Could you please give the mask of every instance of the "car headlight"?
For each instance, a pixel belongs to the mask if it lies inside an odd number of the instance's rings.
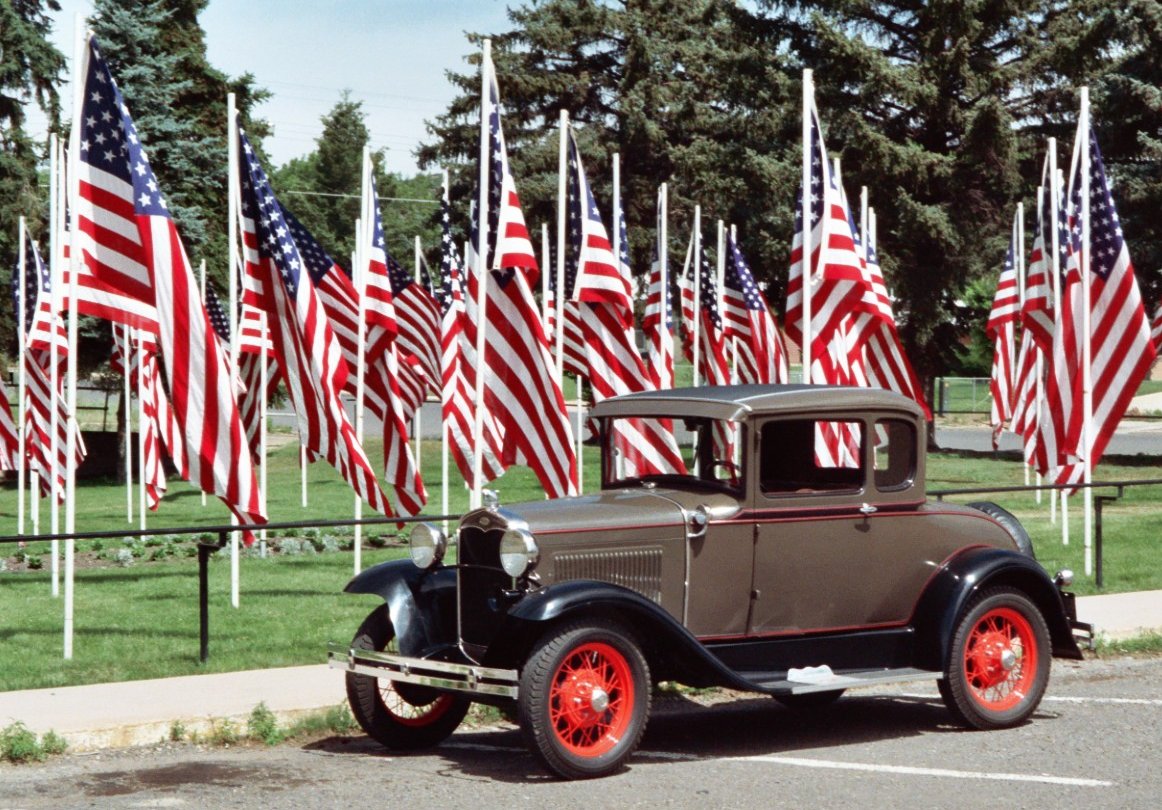
[[[417,523],[413,528],[409,537],[409,548],[411,559],[416,566],[423,570],[441,562],[447,547],[447,539],[444,533],[434,525],[427,523]]]
[[[501,566],[506,573],[515,579],[536,565],[540,553],[532,533],[522,529],[509,529],[503,534],[500,545],[500,558]]]

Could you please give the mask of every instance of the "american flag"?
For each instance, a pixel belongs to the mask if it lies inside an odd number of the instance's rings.
[[[775,320],[732,233],[728,236],[723,298],[724,338],[737,340],[736,366],[738,381],[742,383],[783,384],[788,383],[788,368],[785,348]]]
[[[441,310],[441,395],[443,420],[447,427],[450,451],[465,481],[471,482],[473,474],[474,387],[475,380],[474,363],[465,362],[465,354],[475,358],[475,346],[465,346],[464,330],[465,306],[460,269],[452,237],[450,204],[446,198],[441,198],[441,285],[437,300]],[[488,411],[484,413],[485,451],[482,466],[484,478],[490,481],[505,472],[497,459],[500,444],[499,429]]]
[[[703,275],[695,279],[695,272],[692,262],[696,234],[692,232],[687,244],[686,252],[682,271],[677,280],[681,324],[683,336],[683,353],[687,361],[692,363],[694,358],[693,350],[695,330],[697,285],[706,281]]]
[[[660,257],[664,254],[661,243],[665,229],[662,222],[662,193],[659,189],[658,202],[658,218],[653,255],[648,281],[647,294],[642,323],[642,329],[646,336],[648,355],[647,371],[653,386],[657,390],[673,388],[674,380],[674,344],[672,328],[672,306],[668,268],[662,266]]]
[[[579,311],[577,303],[573,297],[576,283],[577,263],[568,259],[569,251],[566,250],[563,291],[561,291],[563,318],[558,319],[557,314],[558,287],[562,287],[556,266],[545,269],[549,276],[549,300],[546,307],[547,319],[545,326],[546,335],[550,341],[550,347],[555,356],[557,341],[561,342],[562,370],[566,372],[584,376],[586,365],[584,337],[581,332]],[[558,328],[563,328],[563,334],[558,334]]]
[[[388,254],[387,266],[394,297],[394,308],[398,328],[397,345],[402,353],[416,359],[423,376],[422,381],[430,387],[433,393],[439,393],[440,368],[439,357],[439,325],[440,315],[438,306],[429,290]]]
[[[804,145],[810,161],[810,189],[800,191],[796,208],[787,299],[786,332],[791,339],[803,345],[804,230],[807,225],[812,250],[806,261],[807,276],[810,280],[811,320],[809,327],[812,358],[827,351],[833,337],[862,297],[862,272],[848,216],[843,207],[840,190],[833,177],[822,138],[818,114],[812,100],[810,108],[810,143]],[[805,224],[802,219],[803,193],[808,194],[810,221]],[[813,382],[834,382],[828,379],[815,379],[817,368],[813,362],[810,374]]]
[[[998,448],[1002,431],[1012,422],[1015,375],[1015,324],[1021,309],[1021,305],[1016,266],[1016,229],[1015,224],[998,282],[986,327],[986,334],[993,343],[994,349],[990,380],[992,441],[994,450]]]
[[[292,408],[297,416],[301,440],[309,452],[326,459],[374,510],[388,515],[389,506],[339,396],[349,376],[338,340],[310,275],[310,260],[300,250],[288,227],[289,223],[242,129],[239,130],[243,229],[247,244],[254,246],[253,257],[247,256],[247,274],[257,283],[247,292],[255,293],[253,303],[268,312],[270,335],[285,379]]]
[[[1151,337],[1155,347],[1156,352],[1162,352],[1162,303],[1160,303],[1154,313],[1151,325]]]
[[[82,238],[82,259],[100,280],[125,295],[156,307],[158,341],[174,416],[183,431],[183,446],[191,450],[183,465],[199,488],[220,496],[244,524],[263,522],[256,477],[250,461],[225,359],[215,339],[187,258],[132,121],[94,40],[90,38],[80,73],[84,78],[81,107],[77,110],[73,131],[80,140],[78,174],[80,193],[73,210]]]
[[[699,334],[698,340],[700,353],[699,364],[702,385],[719,386],[730,384],[730,376],[725,346],[724,325],[720,312],[716,279],[700,243],[697,257],[691,261],[686,286],[693,290],[693,275],[696,261],[701,269],[697,305],[692,317],[697,319]],[[715,458],[732,459],[735,454],[734,438],[731,430],[717,422],[714,433]]]
[[[364,209],[370,216],[369,244],[365,245],[367,260],[365,287],[364,314],[366,332],[365,341],[365,356],[370,364],[384,353],[396,337],[398,329],[397,316],[391,280],[388,270],[390,259],[387,252],[373,173],[369,172],[368,182],[366,188],[368,198],[363,201]]]
[[[567,211],[571,241],[568,261],[577,267],[578,308],[586,361],[585,376],[590,380],[595,402],[614,396],[651,390],[634,335],[630,276],[628,262],[607,264],[605,258],[614,258],[591,188],[587,181],[575,141],[571,136],[570,141]],[[623,473],[629,476],[683,472],[685,468],[671,430],[656,420],[621,420],[616,428],[615,443]]]
[[[1079,127],[1078,137],[1088,137],[1089,165],[1078,159],[1070,184],[1071,221],[1070,252],[1061,304],[1068,311],[1059,340],[1055,340],[1049,395],[1050,409],[1057,423],[1058,452],[1065,457],[1057,479],[1060,484],[1080,481],[1079,461],[1086,458],[1082,407],[1082,376],[1083,272],[1089,272],[1092,406],[1092,446],[1089,457],[1090,469],[1096,468],[1122,416],[1157,356],[1151,337],[1151,330],[1107,180],[1097,141],[1092,129],[1083,134]],[[1082,255],[1082,217],[1090,217],[1089,257]],[[1089,200],[1081,198],[1082,172],[1089,170]]]
[[[485,355],[475,368],[483,375],[484,401],[477,404],[493,412],[503,435],[500,462],[504,467],[517,462],[530,466],[551,498],[575,493],[577,476],[572,437],[560,384],[554,374],[552,360],[533,294],[537,279],[537,265],[508,162],[501,126],[499,93],[491,61],[485,60],[481,70],[486,92],[481,112],[487,129],[486,151],[490,164],[487,174],[488,217],[485,224],[486,256],[473,258],[475,271],[469,276],[465,338],[475,346],[478,329],[486,329]],[[484,284],[485,299],[484,324],[477,306],[479,284]],[[480,211],[474,219],[472,248],[476,250]],[[488,275],[480,278],[479,267]]]
[[[11,406],[6,388],[0,377],[0,470],[16,470],[19,451],[19,436],[11,411]]]

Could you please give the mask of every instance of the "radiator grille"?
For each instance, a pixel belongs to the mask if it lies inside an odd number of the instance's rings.
[[[559,582],[581,579],[587,579],[611,583],[633,590],[660,605],[662,594],[662,548],[657,546],[626,550],[598,551],[565,553],[554,556],[554,581]]]

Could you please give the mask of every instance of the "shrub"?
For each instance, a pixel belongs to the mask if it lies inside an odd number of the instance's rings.
[[[64,753],[67,748],[67,741],[54,731],[50,730],[42,736],[41,743],[41,747],[46,755],[59,755]]]
[[[120,548],[116,554],[115,561],[118,566],[124,567],[128,567],[133,564],[135,555],[134,550],[129,548]]]
[[[169,741],[174,742],[181,742],[186,736],[187,730],[184,724],[179,720],[175,720],[170,724],[169,735]]]
[[[91,551],[95,552],[99,552],[103,550],[104,544],[101,539],[96,539],[91,542],[90,547]]]
[[[334,553],[339,551],[339,541],[337,537],[328,534],[321,537],[315,544],[316,550],[323,553]]]
[[[297,555],[302,553],[303,542],[295,538],[284,538],[279,541],[278,548],[280,553],[288,555]]]
[[[213,720],[209,738],[209,742],[214,745],[225,746],[237,743],[240,738],[238,728],[233,722],[223,719],[224,720]]]
[[[43,561],[40,555],[28,555],[26,561],[27,567],[31,570],[40,570],[43,566]]]
[[[285,733],[279,729],[277,720],[272,711],[262,702],[253,709],[248,720],[248,736],[254,739],[259,739],[269,746],[275,745],[285,740]]]
[[[369,546],[379,549],[384,548],[388,545],[389,541],[388,537],[384,535],[375,535],[366,538],[366,541]],[[353,546],[353,539],[352,541],[352,548]]]
[[[43,761],[46,755],[44,749],[37,740],[36,735],[21,722],[16,722],[0,730],[0,758],[13,763],[19,763],[33,761]]]

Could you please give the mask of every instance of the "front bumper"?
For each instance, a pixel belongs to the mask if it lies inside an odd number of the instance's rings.
[[[1080,621],[1077,617],[1076,598],[1075,593],[1059,590],[1074,640],[1085,649],[1091,651],[1095,650],[1095,637],[1093,624]]]
[[[475,665],[415,658],[393,654],[353,648],[346,645],[331,643],[328,647],[328,663],[330,667],[362,675],[415,684],[442,690],[509,698],[517,698],[519,677],[516,670],[490,668]]]

